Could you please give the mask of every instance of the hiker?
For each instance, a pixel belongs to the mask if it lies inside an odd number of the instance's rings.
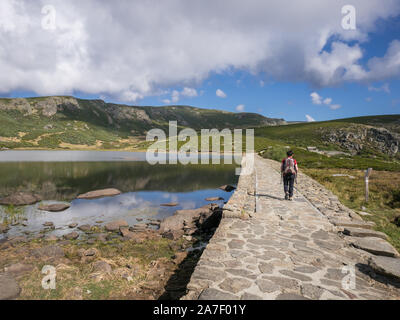
[[[287,154],[287,158],[283,159],[282,162],[281,168],[281,172],[283,179],[284,188],[285,196],[285,200],[289,200],[292,201],[293,197],[293,193],[294,183],[297,177],[298,169],[297,162],[293,157],[294,154],[293,151],[288,151]]]

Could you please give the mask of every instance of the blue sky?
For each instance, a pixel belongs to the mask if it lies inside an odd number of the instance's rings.
[[[253,112],[276,118],[283,118],[290,121],[318,121],[357,116],[383,114],[400,114],[400,5],[393,0],[363,2],[354,0],[357,17],[357,31],[350,31],[340,28],[342,0],[319,6],[314,0],[305,1],[302,9],[289,11],[278,6],[278,2],[250,2],[243,13],[243,4],[233,1],[231,6],[214,7],[211,15],[209,10],[216,2],[210,2],[208,7],[195,10],[190,5],[177,1],[177,8],[166,7],[156,2],[149,8],[138,2],[125,3],[126,8],[111,7],[105,2],[88,1],[79,7],[79,1],[50,1],[57,15],[56,28],[49,33],[37,28],[44,16],[39,13],[44,1],[32,4],[24,0],[15,1],[5,0],[0,11],[0,40],[6,49],[0,55],[0,97],[26,97],[48,95],[73,95],[80,98],[95,99],[140,106],[188,105],[237,112]],[[134,24],[132,16],[125,16],[126,11],[136,15],[139,8],[153,17],[146,26]],[[90,17],[93,10],[111,24],[104,27]],[[300,20],[284,25],[278,20],[280,16],[289,20]],[[164,21],[166,10],[171,14],[171,20]],[[216,90],[225,93],[217,97]],[[12,25],[17,19],[21,23]],[[16,9],[15,3],[22,5]],[[303,11],[304,18],[299,17]]]

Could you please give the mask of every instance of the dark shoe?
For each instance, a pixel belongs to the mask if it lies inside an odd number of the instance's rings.
[[[289,194],[285,194],[285,200],[289,200]]]

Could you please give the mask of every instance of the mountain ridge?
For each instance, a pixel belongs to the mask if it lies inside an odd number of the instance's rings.
[[[178,121],[178,128],[191,128],[195,130],[206,129],[244,129],[287,124],[284,119],[278,119],[268,118],[255,113],[236,113],[211,109],[206,109],[189,106],[165,106],[161,107],[143,106],[133,106],[111,103],[107,103],[102,100],[94,100],[80,99],[69,96],[54,96],[50,97],[24,98],[0,98],[0,148],[38,148],[59,148],[63,149],[80,148],[120,149],[136,146],[142,142],[147,132],[151,129],[157,128],[167,131],[169,127],[169,121]]]

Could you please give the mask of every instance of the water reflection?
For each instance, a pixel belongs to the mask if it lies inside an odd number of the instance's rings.
[[[211,197],[222,197],[227,201],[231,195],[216,188],[222,185],[227,184],[236,184],[235,165],[158,165],[152,166],[145,162],[133,161],[93,162],[91,158],[90,162],[6,162],[0,163],[0,198],[19,191],[30,192],[38,194],[48,203],[55,201],[67,201],[71,203],[71,207],[66,211],[59,213],[44,212],[37,209],[38,204],[21,208],[5,207],[0,207],[0,222],[5,222],[10,225],[14,224],[7,235],[9,236],[32,232],[36,233],[43,229],[43,223],[50,221],[54,223],[56,230],[52,233],[59,235],[72,231],[67,226],[74,222],[80,224],[101,225],[107,222],[118,219],[125,219],[130,225],[149,221],[149,219],[162,219],[172,214],[178,209],[189,209],[199,207],[208,203],[204,198]],[[91,200],[81,200],[75,199],[77,195],[88,191],[111,187],[116,188],[122,191],[121,195],[114,197]],[[176,207],[160,207],[161,203],[176,202],[180,204]]]

